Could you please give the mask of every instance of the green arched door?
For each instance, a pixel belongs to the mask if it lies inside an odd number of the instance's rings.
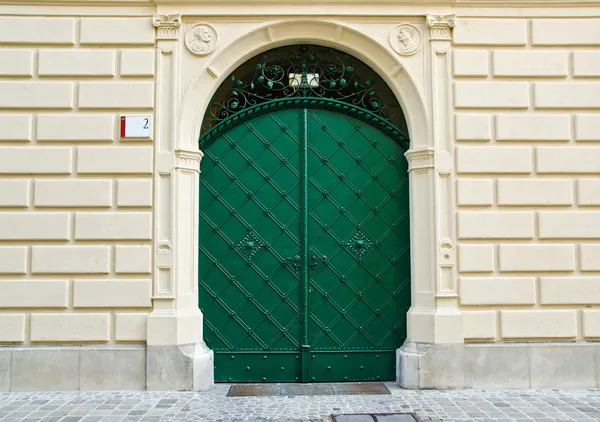
[[[379,380],[395,380],[395,352],[406,336],[405,318],[410,304],[409,206],[407,164],[400,144],[383,132],[367,123],[342,113],[319,109],[292,108],[255,116],[221,134],[205,150],[201,168],[199,250],[199,299],[205,322],[204,334],[207,345],[215,351],[215,380],[225,382],[271,382]]]

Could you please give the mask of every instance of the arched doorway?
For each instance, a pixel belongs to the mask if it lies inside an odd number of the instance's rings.
[[[395,352],[406,336],[406,313],[410,305],[410,238],[407,164],[403,154],[409,146],[403,114],[392,92],[368,66],[346,53],[325,47],[302,45],[269,50],[239,67],[217,91],[204,118],[199,147],[204,151],[200,184],[199,251],[199,304],[204,314],[204,339],[215,354],[215,381],[291,382],[395,379]]]

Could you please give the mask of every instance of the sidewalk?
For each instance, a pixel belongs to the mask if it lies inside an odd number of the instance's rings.
[[[211,391],[202,393],[176,392],[60,392],[30,393],[0,393],[0,421],[86,422],[149,421],[315,421],[327,420],[333,414],[415,412],[422,421],[503,421],[514,421],[559,422],[600,420],[600,389],[574,390],[429,390],[418,391],[403,390],[390,382],[387,386],[391,393],[386,395],[330,396],[225,397],[230,386],[219,384]]]

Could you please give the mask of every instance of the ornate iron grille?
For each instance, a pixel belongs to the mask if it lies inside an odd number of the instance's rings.
[[[201,136],[219,123],[254,106],[282,99],[315,99],[324,98],[331,99],[354,106],[374,114],[385,120],[401,132],[406,133],[406,124],[402,110],[395,96],[385,82],[368,66],[357,58],[336,49],[314,45],[296,45],[270,50],[252,59],[236,69],[218,89],[209,106],[204,117]]]

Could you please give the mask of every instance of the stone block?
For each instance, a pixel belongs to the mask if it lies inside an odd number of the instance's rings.
[[[0,114],[0,142],[5,141],[32,141],[32,116],[29,114]]]
[[[154,107],[154,82],[79,82],[79,105],[80,109],[151,109]]]
[[[155,51],[151,49],[125,49],[121,51],[120,74],[122,76],[154,76],[155,72]]]
[[[0,207],[12,207],[25,208],[29,206],[29,197],[30,187],[29,180],[0,180]]]
[[[540,239],[558,239],[581,238],[600,238],[600,212],[589,211],[581,212],[545,212],[543,211],[538,213],[538,231]]]
[[[81,28],[80,41],[82,45],[154,45],[154,28],[150,19],[146,18],[131,17],[125,18],[106,17],[104,18],[81,18]]]
[[[530,350],[531,361],[530,365],[531,377],[531,388],[558,388],[593,388],[597,387],[596,375],[595,371],[590,369],[595,367],[595,352],[598,348],[591,345],[571,344],[549,345],[551,344],[540,344],[536,345],[531,345]]]
[[[0,18],[0,44],[27,44],[42,45],[46,44],[63,45],[74,45],[75,31],[75,19],[69,18],[43,17],[26,17],[4,16]]]
[[[146,274],[151,272],[152,259],[151,254],[151,245],[117,245],[115,255],[115,271],[117,274],[134,273],[144,273]]]
[[[36,207],[110,207],[112,204],[112,180],[81,180],[36,180],[34,184],[34,203]]]
[[[71,141],[75,142],[80,141],[113,141],[116,139],[115,122],[115,116],[112,114],[55,114],[39,115],[37,121],[37,141]]]
[[[462,18],[457,20],[453,36],[453,43],[456,45],[508,45],[523,46],[527,44],[528,33],[527,28],[528,22],[524,19],[493,19],[487,18],[483,19],[473,18]]]
[[[519,51],[499,50],[492,53],[493,63],[492,69],[494,77],[566,77],[568,74],[567,66],[568,60],[568,53],[565,51],[533,51],[529,50]]]
[[[581,244],[579,247],[579,263],[581,271],[600,271],[600,244]]]
[[[496,116],[496,141],[569,141],[571,138],[571,131],[570,116],[566,114],[500,114]]]
[[[24,342],[25,340],[25,322],[26,314],[0,314],[0,343],[7,342],[13,343]],[[0,374],[2,373],[2,355],[0,355]],[[2,376],[0,375],[0,385],[2,382]],[[7,391],[2,389],[1,385],[0,387],[0,391]]]
[[[536,147],[537,165],[537,172],[541,174],[562,173],[577,173],[581,174],[590,173],[600,173],[600,147],[585,147],[579,146],[569,147],[565,146],[561,147],[544,146]]]
[[[177,391],[186,390],[203,391],[212,388],[214,384],[214,361],[213,352],[203,344],[192,344],[176,346],[148,346],[147,353],[147,387],[149,391],[156,390]]]
[[[596,114],[575,114],[575,141],[600,141],[600,130],[597,129],[600,127],[600,115]]]
[[[493,203],[493,183],[492,179],[459,179],[456,181],[457,187],[457,202],[459,206],[491,206]]]
[[[573,305],[600,304],[600,277],[563,277],[540,277],[540,303],[543,305],[556,305],[560,304],[567,305]]]
[[[499,266],[500,272],[542,271],[575,271],[574,245],[568,244],[504,244],[499,246]]]
[[[494,245],[490,244],[484,245],[479,244],[475,245],[459,245],[458,254],[458,267],[460,272],[492,272],[494,269]]]
[[[463,327],[463,334],[465,339],[494,339],[496,336],[496,312],[492,310],[488,311],[462,311]]]
[[[107,342],[110,338],[110,314],[106,313],[65,313],[61,314],[53,313],[33,313],[31,316],[31,342]]]
[[[528,388],[530,381],[530,347],[527,345],[519,345],[466,344],[465,351],[466,387],[471,388],[484,388],[488,389],[505,388]]]
[[[478,212],[458,212],[458,239],[530,239],[534,237],[534,216],[532,212],[505,212],[482,211]]]
[[[108,76],[113,77],[115,74],[115,61],[116,51],[105,49],[42,49],[39,53],[38,75],[43,76]]]
[[[147,325],[148,313],[116,313],[115,318],[116,318],[115,327],[115,341],[147,341]]]
[[[135,146],[131,147],[121,146],[113,147],[82,147],[78,148],[77,172],[81,174],[151,174],[153,167],[153,158],[152,147],[145,147]]]
[[[572,205],[573,201],[572,180],[568,179],[498,179],[497,186],[498,206],[563,206]]]
[[[555,46],[560,45],[564,46],[573,45],[600,45],[600,19],[575,18],[573,19],[533,19],[531,24],[532,38],[532,45],[537,46],[543,45],[550,46]]]
[[[0,51],[0,76],[25,77],[29,77],[33,76],[33,50],[17,49],[4,49]]]
[[[27,271],[27,246],[0,246],[0,274],[25,274]]]
[[[486,77],[488,74],[488,52],[485,50],[453,50],[453,72],[454,76]]]
[[[487,141],[491,140],[491,116],[487,114],[464,114],[460,113],[456,115],[455,119],[456,141]]]
[[[32,246],[32,273],[47,274],[69,273],[72,274],[107,274],[110,270],[110,247],[102,245],[94,246]]]
[[[66,391],[79,389],[79,376],[80,358],[79,347],[56,346],[52,347],[24,347],[13,350],[11,386],[11,391]]]
[[[6,212],[0,214],[0,240],[69,240],[70,230],[69,213],[38,213],[30,212],[26,213],[22,212]]]
[[[108,346],[96,348],[83,347],[80,352],[80,389],[96,391],[101,390],[145,390],[146,384],[146,346]]]
[[[0,174],[70,174],[72,170],[71,168],[72,158],[72,149],[68,147],[37,148],[17,147],[0,147]]]
[[[87,213],[79,212],[75,214],[75,239],[80,240],[152,240],[152,215],[150,212],[142,213],[133,212],[125,213],[107,213],[109,212]]]
[[[35,81],[31,82],[13,81],[0,81],[0,91],[2,94],[0,97],[0,108],[21,109],[25,108],[32,109],[73,109],[73,96],[74,84],[70,82],[43,82]]]
[[[514,109],[527,109],[529,106],[529,83],[525,82],[488,82],[486,81],[476,82],[459,81],[454,83],[454,104],[456,108],[491,108]]]
[[[571,109],[600,108],[600,83],[596,82],[533,82],[534,102],[534,108],[539,109]]]
[[[74,280],[73,306],[77,308],[103,308],[107,307],[124,308],[130,307],[141,308],[151,307],[151,303],[152,279],[143,280],[123,279],[116,280],[112,279],[95,280],[85,279],[78,280]]]
[[[0,348],[0,392],[6,392],[10,391],[11,383],[12,361],[12,356],[13,348]]]
[[[0,280],[0,286],[2,293],[0,296],[0,307],[5,308],[32,308],[36,307],[45,308],[66,308],[68,305],[68,280],[50,280],[46,279],[40,280],[30,280],[20,279],[18,280]]]
[[[548,338],[573,338],[577,336],[577,310],[500,310],[500,317],[501,337],[505,339],[510,339],[527,338],[531,339]]]
[[[519,173],[528,174],[532,172],[532,151],[530,147],[519,147],[497,146],[493,147],[481,146],[456,146],[457,173]]]
[[[574,51],[572,54],[573,77],[600,77],[600,51]]]
[[[465,365],[464,344],[434,344],[420,357],[419,364],[419,388],[439,388],[443,389],[450,388],[465,388]]]
[[[151,207],[153,194],[152,185],[152,179],[121,179],[118,181],[117,198],[117,207]]]
[[[510,278],[502,277],[459,277],[460,298],[461,305],[532,305],[536,303],[535,277],[514,277]]]
[[[582,310],[582,314],[583,336],[587,338],[600,338],[600,310],[587,310]]]

